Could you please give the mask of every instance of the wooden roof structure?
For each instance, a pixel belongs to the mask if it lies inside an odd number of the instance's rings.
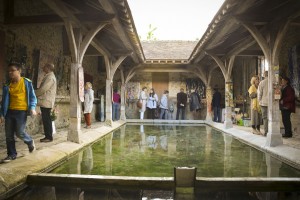
[[[198,70],[203,74],[210,68],[216,68],[215,56],[224,61],[231,56],[259,56],[264,54],[260,47],[247,28],[247,25],[253,26],[258,30],[265,35],[272,31],[273,27],[277,27],[288,23],[288,26],[300,26],[300,0],[226,0],[218,11],[200,40],[195,44],[186,41],[186,47],[190,48],[190,55],[183,57],[165,57],[159,58],[159,53],[152,53],[152,55],[157,55],[157,58],[150,56],[149,58],[145,57],[145,52],[149,53],[146,47],[150,43],[145,43],[145,48],[141,45],[131,13],[130,8],[126,0],[53,0],[31,1],[5,0],[5,18],[4,20],[6,25],[44,24],[66,24],[66,19],[73,24],[73,27],[80,29],[85,33],[102,23],[106,26],[96,33],[85,54],[88,56],[98,56],[105,55],[114,60],[121,56],[127,56],[122,65],[124,71],[140,70],[151,71],[159,70],[172,72],[173,71],[181,71]],[[18,7],[22,6],[22,10],[26,9],[26,5],[32,7],[37,7],[36,11],[30,15],[21,12]],[[161,46],[164,42],[158,42]]]

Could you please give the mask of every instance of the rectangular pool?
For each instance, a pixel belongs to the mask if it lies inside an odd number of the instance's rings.
[[[126,176],[161,177],[173,177],[173,168],[185,166],[188,167],[197,167],[197,177],[300,177],[300,171],[267,154],[249,146],[235,139],[231,136],[218,131],[209,126],[156,125],[132,125],[128,124],[107,135],[97,142],[83,150],[50,173],[67,174],[102,175]]]

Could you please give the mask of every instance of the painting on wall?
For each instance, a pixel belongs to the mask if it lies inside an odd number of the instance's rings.
[[[126,100],[128,103],[132,103],[136,101],[139,98],[140,84],[139,82],[128,82],[126,85]]]
[[[300,44],[293,46],[289,51],[289,59],[288,63],[289,73],[287,74],[289,77],[291,82],[291,86],[294,88],[296,97],[299,104],[300,102],[300,63]]]
[[[38,67],[37,80],[36,87],[39,88],[42,80],[45,74],[43,71],[43,68],[46,63],[55,63],[55,57],[51,55],[45,53],[44,51],[40,50],[39,53],[39,60]]]

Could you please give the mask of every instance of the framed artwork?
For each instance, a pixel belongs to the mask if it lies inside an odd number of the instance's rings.
[[[300,102],[300,44],[296,45],[291,48],[290,49],[288,54],[289,58],[288,63],[288,68],[289,73],[287,74],[290,79],[291,83],[291,86],[294,88],[296,97],[298,102]]]
[[[128,82],[126,85],[126,99],[129,103],[134,102],[135,102],[135,100],[139,98],[140,84],[139,82]]]

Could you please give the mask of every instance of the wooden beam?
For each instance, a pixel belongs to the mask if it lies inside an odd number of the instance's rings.
[[[34,24],[63,24],[64,22],[62,18],[60,16],[56,15],[41,15],[35,16],[37,15],[33,16],[15,16],[5,17],[5,22],[3,22],[7,25],[13,25],[20,24],[24,25],[29,24],[27,25]],[[110,14],[91,14],[93,15],[87,14],[74,14],[75,17],[81,22],[108,22],[115,17],[114,15]]]
[[[112,20],[112,24],[114,28],[118,34],[124,44],[127,48],[128,49],[134,50],[134,48],[130,41],[130,40],[124,30],[124,28],[123,26],[117,18],[115,18]],[[113,14],[117,13],[116,9],[115,8],[110,0],[98,0],[99,2],[107,13]],[[134,61],[137,63],[139,62],[137,58],[136,54],[135,54],[132,56]]]

